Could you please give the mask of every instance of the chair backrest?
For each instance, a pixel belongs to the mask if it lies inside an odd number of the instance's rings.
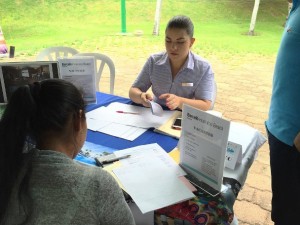
[[[215,80],[214,82],[214,89],[212,101],[211,103],[210,110],[213,110],[216,99],[217,93],[217,85]]]
[[[39,61],[53,61],[57,60],[58,57],[66,57],[74,55],[78,53],[79,53],[76,49],[69,47],[62,46],[59,46],[55,47],[51,47],[44,49],[37,55],[36,59]]]
[[[102,75],[102,74],[106,64],[110,72],[110,94],[113,94],[114,92],[115,73],[115,67],[113,62],[112,59],[105,55],[100,53],[79,53],[75,55],[78,56],[94,56],[97,69],[96,80],[96,90],[99,91],[100,91],[100,87],[99,89],[100,83],[100,79]]]

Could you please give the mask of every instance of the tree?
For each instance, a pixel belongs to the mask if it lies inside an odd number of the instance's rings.
[[[162,0],[157,0],[156,7],[155,18],[153,32],[152,34],[155,35],[159,35],[159,26],[160,18],[161,10]]]
[[[254,35],[254,31],[256,22],[256,19],[259,7],[260,1],[261,0],[255,0],[254,8],[253,9],[252,16],[251,20],[250,27],[248,34],[248,35],[252,35],[252,36]]]

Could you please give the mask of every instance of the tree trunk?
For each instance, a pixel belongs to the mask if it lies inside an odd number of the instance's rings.
[[[161,10],[162,0],[157,0],[156,5],[155,19],[154,24],[153,33],[151,34],[155,35],[159,35],[159,26],[160,18]]]
[[[248,35],[252,35],[252,36],[254,35],[254,31],[256,22],[256,19],[259,7],[260,1],[261,0],[255,0],[254,8],[253,9],[252,16],[251,20],[250,27],[248,34]]]

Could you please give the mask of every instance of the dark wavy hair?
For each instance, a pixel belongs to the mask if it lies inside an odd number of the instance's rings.
[[[29,140],[33,144],[46,137],[49,132],[53,133],[58,135],[63,132],[70,118],[78,117],[81,109],[84,113],[85,106],[82,94],[74,85],[69,82],[59,79],[50,79],[20,87],[13,93],[7,105],[0,121],[0,211],[0,223],[3,221],[12,191],[14,185],[22,167],[24,156],[23,152]],[[19,192],[19,197],[25,194],[27,189],[26,185],[28,180],[22,180]],[[24,179],[30,178],[30,169],[28,169]]]

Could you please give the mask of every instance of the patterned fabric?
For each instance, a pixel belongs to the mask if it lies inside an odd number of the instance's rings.
[[[208,194],[198,191],[195,198],[170,206],[160,209],[155,211],[155,225],[228,225],[232,222],[234,215],[232,211],[226,204],[221,194],[214,197]]]

